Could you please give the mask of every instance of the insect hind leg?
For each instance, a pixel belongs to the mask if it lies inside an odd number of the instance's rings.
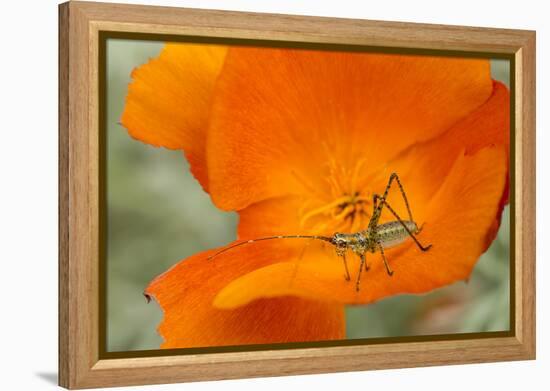
[[[366,258],[365,254],[359,254],[361,261],[357,278],[356,283],[356,291],[358,292],[360,289],[360,285],[362,270],[366,262]]]
[[[375,194],[374,197],[378,201],[380,202],[380,208],[384,206],[389,210],[404,228],[409,235],[414,241],[418,247],[421,251],[428,251],[432,246],[432,244],[426,245],[428,246],[423,246],[416,237],[409,229],[400,217],[384,198],[379,196],[380,195]]]
[[[407,197],[404,188],[398,175],[395,172],[391,174],[383,194],[382,199],[386,200],[388,196],[389,192],[394,181],[396,182],[398,186],[406,207],[408,215],[410,221],[414,221],[413,217]],[[374,207],[376,210],[377,206],[381,209],[382,205],[378,206],[374,201]]]

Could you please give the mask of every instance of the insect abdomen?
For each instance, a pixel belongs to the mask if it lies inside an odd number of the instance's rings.
[[[377,229],[377,233],[381,244],[384,249],[393,247],[398,245],[404,242],[409,236],[409,234],[405,228],[399,221],[391,221],[391,222],[380,224]],[[403,221],[403,222],[412,234],[417,233],[418,229],[416,223],[412,221]]]

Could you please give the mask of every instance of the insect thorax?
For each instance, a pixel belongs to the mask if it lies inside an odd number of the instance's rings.
[[[337,254],[341,256],[349,249],[358,254],[363,254],[369,250],[370,245],[371,241],[369,237],[365,235],[365,231],[354,233],[348,234],[342,233],[338,233],[334,235],[333,240],[336,250]]]

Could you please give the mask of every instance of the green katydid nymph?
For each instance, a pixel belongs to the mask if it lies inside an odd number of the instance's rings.
[[[327,242],[334,246],[337,255],[342,258],[345,270],[345,277],[347,281],[351,279],[345,254],[350,250],[360,258],[360,265],[356,280],[356,291],[360,290],[361,275],[363,268],[367,271],[369,267],[366,261],[366,253],[380,252],[387,274],[392,277],[393,272],[389,265],[384,252],[385,249],[397,246],[403,243],[410,237],[421,251],[427,251],[433,246],[430,244],[425,246],[420,243],[416,236],[423,229],[414,221],[406,195],[397,173],[392,173],[382,196],[373,194],[373,211],[367,228],[356,233],[335,233],[332,237],[316,235],[278,235],[246,240],[223,249],[207,258],[212,259],[225,252],[240,246],[266,240],[285,239],[311,239]],[[390,205],[387,201],[389,191],[394,181],[397,183],[405,203],[409,220],[403,220]],[[397,220],[379,224],[380,217],[384,206]]]

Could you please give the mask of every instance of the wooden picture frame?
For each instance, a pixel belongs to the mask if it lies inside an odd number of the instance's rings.
[[[530,359],[535,359],[535,32],[531,31],[279,15],[83,2],[70,2],[59,5],[59,319],[59,384],[67,389],[165,383],[206,380],[317,373]],[[513,317],[511,333],[478,338],[408,341],[361,345],[182,355],[105,358],[100,347],[102,338],[100,325],[102,292],[100,288],[100,171],[100,130],[99,96],[101,87],[98,75],[100,33],[106,31],[162,34],[166,36],[190,35],[194,36],[370,46],[404,50],[415,49],[461,51],[473,53],[497,53],[509,56],[515,65],[511,77],[513,85],[512,143],[515,147],[511,155],[514,199],[513,211],[515,243],[511,248],[515,259],[511,273],[515,283],[511,285]]]

